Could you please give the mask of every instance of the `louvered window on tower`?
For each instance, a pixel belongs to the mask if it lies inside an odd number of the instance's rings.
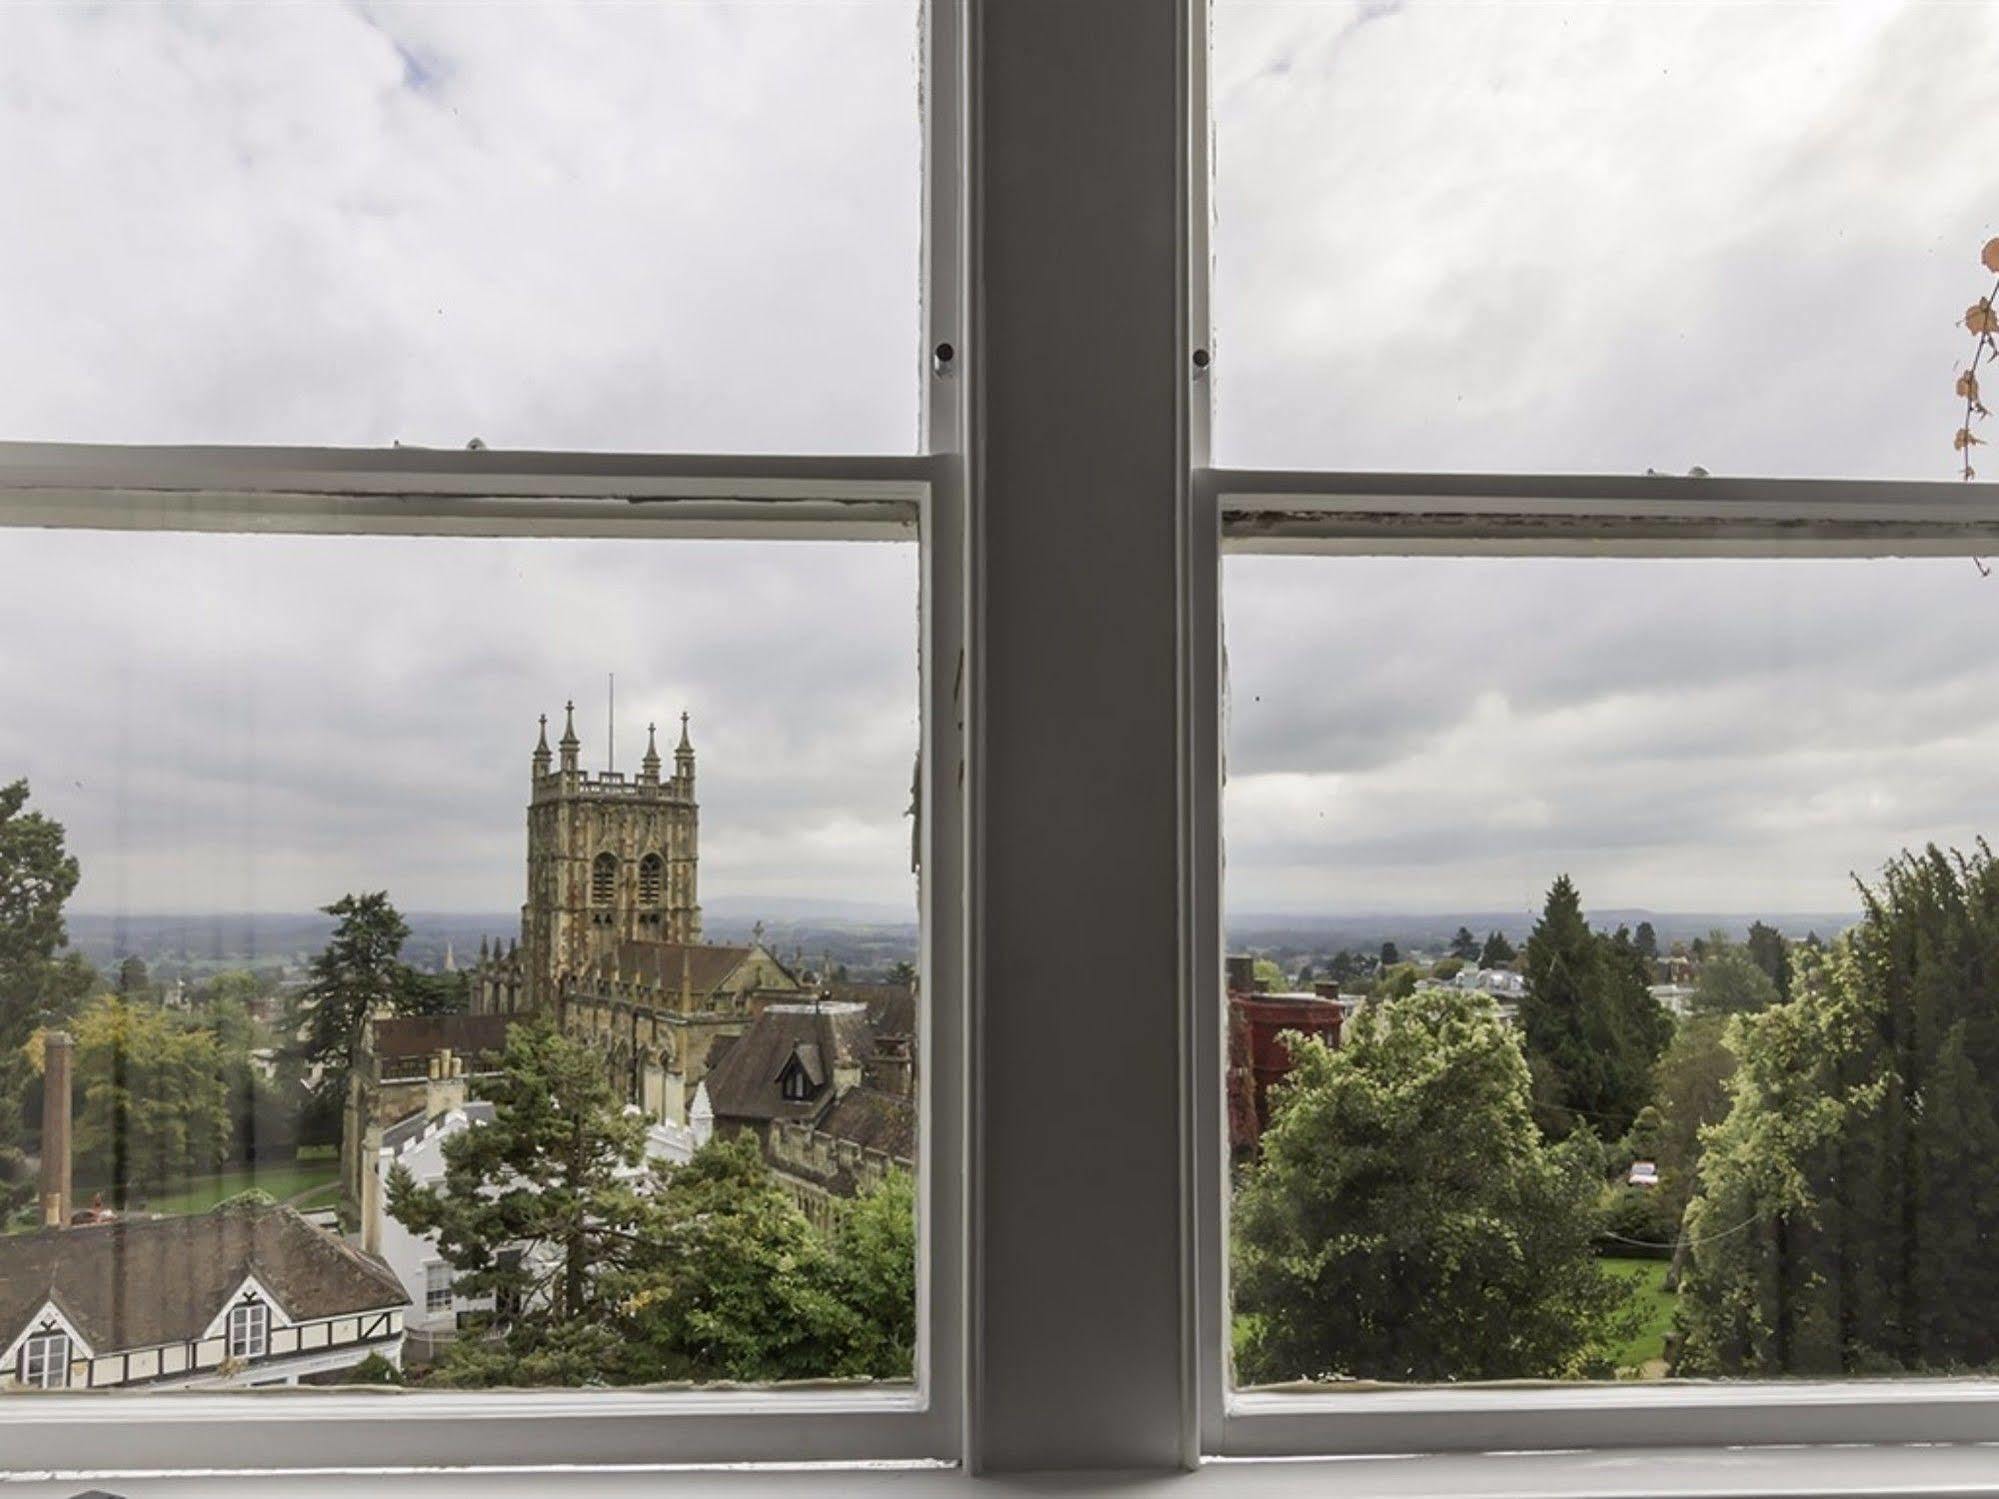
[[[597,856],[593,866],[591,885],[592,905],[599,907],[609,907],[613,902],[617,870],[617,861],[614,855],[607,852]]]
[[[663,861],[657,853],[646,855],[640,863],[639,872],[639,887],[640,903],[647,907],[657,907],[661,903],[663,887]]]

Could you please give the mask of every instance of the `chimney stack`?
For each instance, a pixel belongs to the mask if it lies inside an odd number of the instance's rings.
[[[72,1039],[65,1031],[44,1032],[44,1096],[41,1147],[41,1215],[44,1226],[66,1227],[72,1211],[71,1150]]]

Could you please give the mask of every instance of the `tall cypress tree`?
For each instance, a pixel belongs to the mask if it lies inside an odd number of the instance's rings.
[[[1681,1365],[1686,1373],[1873,1373],[1981,1368],[1999,1363],[1999,1126],[1992,1095],[1999,1078],[1999,866],[1983,843],[1967,858],[1932,849],[1899,857],[1863,896],[1864,921],[1821,952],[1805,944],[1792,952],[1793,1001],[1735,1021],[1730,1034],[1740,1060],[1731,1112],[1712,1140],[1684,1226],[1694,1250],[1681,1305],[1688,1332]]]
[[[1586,1124],[1603,1137],[1622,1135],[1649,1097],[1651,1066],[1670,1035],[1670,1024],[1648,991],[1645,963],[1626,930],[1606,938],[1589,930],[1574,883],[1564,874],[1555,880],[1525,951],[1526,995],[1519,1008],[1525,1046],[1536,1081],[1536,1119],[1546,1133],[1557,1139]]]

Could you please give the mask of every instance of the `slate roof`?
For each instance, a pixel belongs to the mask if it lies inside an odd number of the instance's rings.
[[[382,1017],[370,1021],[371,1048],[379,1058],[426,1057],[446,1048],[467,1058],[497,1054],[504,1049],[507,1028],[514,1018],[506,1015],[452,1014],[431,1016]]]
[[[913,1037],[916,1029],[916,995],[907,985],[884,983],[857,983],[836,981],[828,986],[828,995],[832,1000],[858,1002],[867,1006],[871,1027],[879,1038]]]
[[[820,1131],[837,1139],[882,1152],[905,1165],[913,1165],[916,1139],[916,1108],[912,1101],[871,1088],[857,1087],[840,1096],[818,1126]]]
[[[432,1117],[423,1110],[419,1110],[385,1130],[381,1139],[381,1148],[399,1152],[404,1145],[418,1139],[432,1122]],[[476,1100],[465,1103],[461,1110],[470,1121],[479,1124],[490,1123],[496,1117],[492,1102]]]
[[[787,1003],[767,1005],[739,1039],[714,1062],[705,1082],[716,1119],[759,1121],[812,1119],[825,1105],[825,1083],[842,1062],[857,1064],[873,1056],[873,1040],[864,1005]],[[800,1100],[784,1099],[779,1079],[795,1055],[814,1081],[813,1097]]]
[[[12,1341],[47,1300],[54,1299],[97,1355],[199,1338],[249,1274],[255,1274],[293,1320],[306,1320],[400,1307],[410,1300],[396,1277],[382,1261],[312,1226],[290,1207],[235,1202],[203,1214],[154,1219],[134,1219],[0,1236],[0,1346]]]

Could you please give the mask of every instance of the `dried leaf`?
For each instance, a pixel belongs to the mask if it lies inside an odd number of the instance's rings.
[[[1966,450],[1973,445],[1983,445],[1983,439],[1979,438],[1967,427],[1959,429],[1954,438],[1954,449],[1960,451]]]
[[[1974,334],[1983,335],[1999,332],[1999,316],[1989,299],[1982,298],[1966,310],[1963,321],[1965,327]]]
[[[1986,242],[1981,254],[1982,263],[1987,270],[1999,273],[1999,236]]]
[[[1966,371],[1958,377],[1955,389],[1958,396],[1974,403],[1979,400],[1979,386],[1974,372]]]

